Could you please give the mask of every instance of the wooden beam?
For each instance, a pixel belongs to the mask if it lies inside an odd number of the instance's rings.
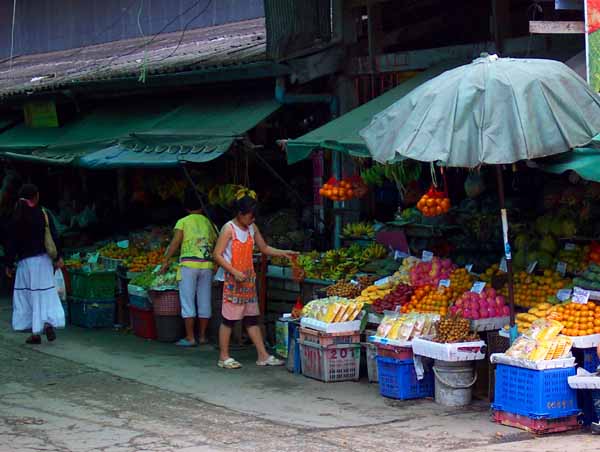
[[[585,34],[585,23],[582,21],[529,21],[529,31],[533,34]]]

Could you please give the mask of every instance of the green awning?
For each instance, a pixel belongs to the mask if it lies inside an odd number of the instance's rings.
[[[211,95],[191,99],[182,104],[171,101],[154,101],[114,104],[100,108],[59,128],[35,129],[20,125],[0,134],[0,153],[9,158],[53,164],[72,164],[90,168],[110,168],[132,166],[173,166],[182,161],[200,163],[214,159],[226,152],[234,141],[278,109],[280,105],[273,98],[271,93],[252,93],[243,95],[239,94]]]
[[[568,171],[574,171],[582,178],[591,181],[600,182],[600,150],[591,148],[579,148],[551,159],[551,163],[545,163],[540,166],[544,171],[556,174],[561,174]]]
[[[80,166],[97,169],[123,167],[162,167],[175,166],[182,162],[195,163],[203,163],[219,157],[229,149],[232,143],[280,108],[280,104],[275,101],[272,95],[247,93],[243,96],[239,95],[203,97],[201,102],[195,101],[179,106],[162,117],[148,130],[130,133],[126,138],[121,139],[114,145],[100,151],[89,154],[79,160]]]
[[[288,164],[292,164],[307,158],[314,149],[323,148],[344,152],[355,157],[371,157],[363,139],[359,136],[358,132],[368,125],[373,117],[403,97],[418,86],[442,73],[459,65],[464,62],[453,61],[442,63],[432,67],[400,84],[400,85],[365,104],[298,138],[287,141],[287,156]]]

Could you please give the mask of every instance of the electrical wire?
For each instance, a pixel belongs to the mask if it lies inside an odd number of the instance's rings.
[[[171,25],[179,18],[187,13],[200,4],[204,0],[198,0],[185,10],[173,18],[165,25],[155,34],[149,39],[140,45],[122,54],[112,57],[104,66],[100,66],[97,71],[99,75],[104,70],[109,69],[113,62],[117,59],[125,57],[133,54],[146,47],[152,43]],[[92,64],[79,70],[80,73],[85,70],[93,67],[96,65]]]
[[[188,28],[191,24],[193,22],[203,15],[208,9],[211,5],[213,0],[209,0],[203,10],[187,22],[185,26],[179,39],[178,43],[173,51],[168,55],[158,60],[150,61],[153,63],[159,63],[173,56],[177,51],[181,45],[183,41],[186,32]]]
[[[14,35],[16,19],[16,14],[17,0],[14,0],[13,3],[12,25],[11,30],[11,45],[9,63],[9,71],[12,71],[13,58],[14,52]]]

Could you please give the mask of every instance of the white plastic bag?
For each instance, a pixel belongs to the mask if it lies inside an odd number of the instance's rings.
[[[66,291],[66,287],[64,277],[61,269],[56,269],[54,275],[55,286],[57,290],[59,297],[61,301],[65,301],[67,297]]]

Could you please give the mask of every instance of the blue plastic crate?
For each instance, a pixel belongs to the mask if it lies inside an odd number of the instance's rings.
[[[114,323],[115,303],[115,299],[99,300],[89,300],[72,297],[70,300],[70,307],[71,323],[74,325],[89,328],[100,328],[113,327]]]
[[[522,415],[532,418],[546,418],[551,419],[569,416],[579,413],[576,391],[568,386],[568,377],[576,374],[576,367],[541,370],[534,370],[513,366],[498,364],[496,369],[494,409]]]
[[[596,347],[593,348],[583,349],[583,368],[589,372],[596,372],[600,365],[600,359],[597,354]]]
[[[147,296],[145,297],[137,295],[133,295],[129,294],[128,296],[129,300],[129,304],[139,309],[146,311],[153,310],[153,308],[152,304],[150,300]]]
[[[400,360],[393,358],[377,356],[377,364],[380,393],[384,397],[403,400],[433,397],[434,393],[434,378],[432,372],[425,372],[423,380],[417,380],[414,364],[413,360]]]
[[[286,365],[287,369],[291,372],[295,374],[302,374],[301,360],[300,347],[298,340],[299,340],[299,329],[300,327],[298,322],[289,322],[288,325],[288,353]]]

